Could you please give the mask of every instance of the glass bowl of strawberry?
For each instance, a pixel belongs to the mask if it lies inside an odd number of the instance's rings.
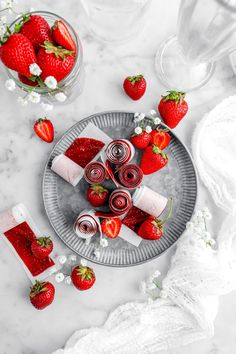
[[[8,79],[5,86],[12,92],[16,87],[21,93],[18,98],[19,103],[26,106],[29,102],[36,103],[40,103],[45,110],[49,110],[53,108],[53,104],[60,104],[73,101],[82,92],[84,80],[83,59],[83,52],[81,42],[74,28],[64,19],[56,14],[44,11],[35,11],[18,17],[9,27],[9,29],[1,39],[0,56],[2,62],[6,68]]]

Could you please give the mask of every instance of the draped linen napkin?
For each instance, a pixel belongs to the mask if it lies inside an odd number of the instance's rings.
[[[149,354],[213,336],[214,332],[214,320],[217,313],[219,296],[236,288],[236,95],[224,100],[213,109],[210,113],[206,114],[197,126],[193,136],[192,145],[193,156],[200,176],[222,214],[223,224],[216,234],[216,247],[204,247],[197,240],[197,236],[192,230],[186,230],[178,242],[176,252],[171,261],[170,268],[163,282],[162,287],[168,295],[167,299],[159,298],[155,301],[140,303],[128,303],[119,307],[111,313],[104,325],[100,327],[80,330],[74,333],[63,349],[56,350],[55,354]]]

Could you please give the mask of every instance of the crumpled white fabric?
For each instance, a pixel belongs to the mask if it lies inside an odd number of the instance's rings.
[[[102,327],[80,330],[75,332],[66,344],[64,349],[57,350],[54,354],[149,354],[213,336],[214,330],[214,320],[217,312],[219,296],[236,288],[236,163],[236,95],[226,99],[219,104],[199,122],[193,136],[192,147],[193,155],[199,175],[211,194],[214,201],[224,216],[224,221],[217,235],[217,245],[214,249],[202,245],[190,230],[186,231],[179,241],[168,272],[162,284],[163,288],[168,294],[168,299],[159,298],[153,302],[135,303],[128,303],[119,307],[112,313]]]

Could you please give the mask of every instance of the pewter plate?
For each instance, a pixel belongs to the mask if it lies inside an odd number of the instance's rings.
[[[46,212],[53,228],[57,234],[66,245],[82,257],[99,264],[118,267],[138,265],[158,257],[176,242],[185,229],[186,222],[190,220],[195,207],[197,192],[197,177],[193,162],[188,151],[181,141],[171,132],[171,142],[166,151],[169,156],[169,163],[161,170],[144,178],[143,184],[168,197],[172,196],[174,201],[173,206],[173,212],[170,219],[166,224],[164,234],[162,238],[156,241],[150,241],[142,240],[140,247],[135,247],[118,237],[116,240],[109,239],[109,247],[102,249],[100,258],[97,260],[94,255],[94,250],[99,246],[99,237],[94,236],[89,246],[85,245],[84,240],[80,239],[73,231],[73,224],[80,211],[86,208],[91,208],[85,197],[85,192],[88,185],[83,179],[75,188],[51,171],[50,166],[54,157],[64,152],[81,132],[89,122],[93,123],[114,139],[129,137],[134,128],[133,117],[133,113],[121,112],[106,112],[93,115],[77,123],[67,131],[53,149],[50,155],[45,168],[43,182],[43,196]],[[140,158],[140,153],[136,153],[133,162],[138,162]]]

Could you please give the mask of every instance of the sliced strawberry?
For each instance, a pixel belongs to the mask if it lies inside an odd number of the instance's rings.
[[[151,135],[150,143],[153,144],[154,144],[160,148],[162,150],[166,148],[169,144],[171,139],[170,135],[168,132],[168,130],[160,129],[155,129],[150,133]]]
[[[48,143],[51,143],[54,139],[54,129],[53,125],[50,120],[49,120],[46,118],[42,119],[41,117],[40,119],[38,119],[34,125],[34,129],[35,133],[39,136],[39,138]]]
[[[119,234],[121,227],[121,220],[118,218],[107,218],[103,220],[101,224],[102,230],[105,235],[111,238],[117,238]]]
[[[61,20],[56,20],[52,28],[52,32],[53,38],[57,44],[69,50],[76,51],[76,45],[65,23]]]

